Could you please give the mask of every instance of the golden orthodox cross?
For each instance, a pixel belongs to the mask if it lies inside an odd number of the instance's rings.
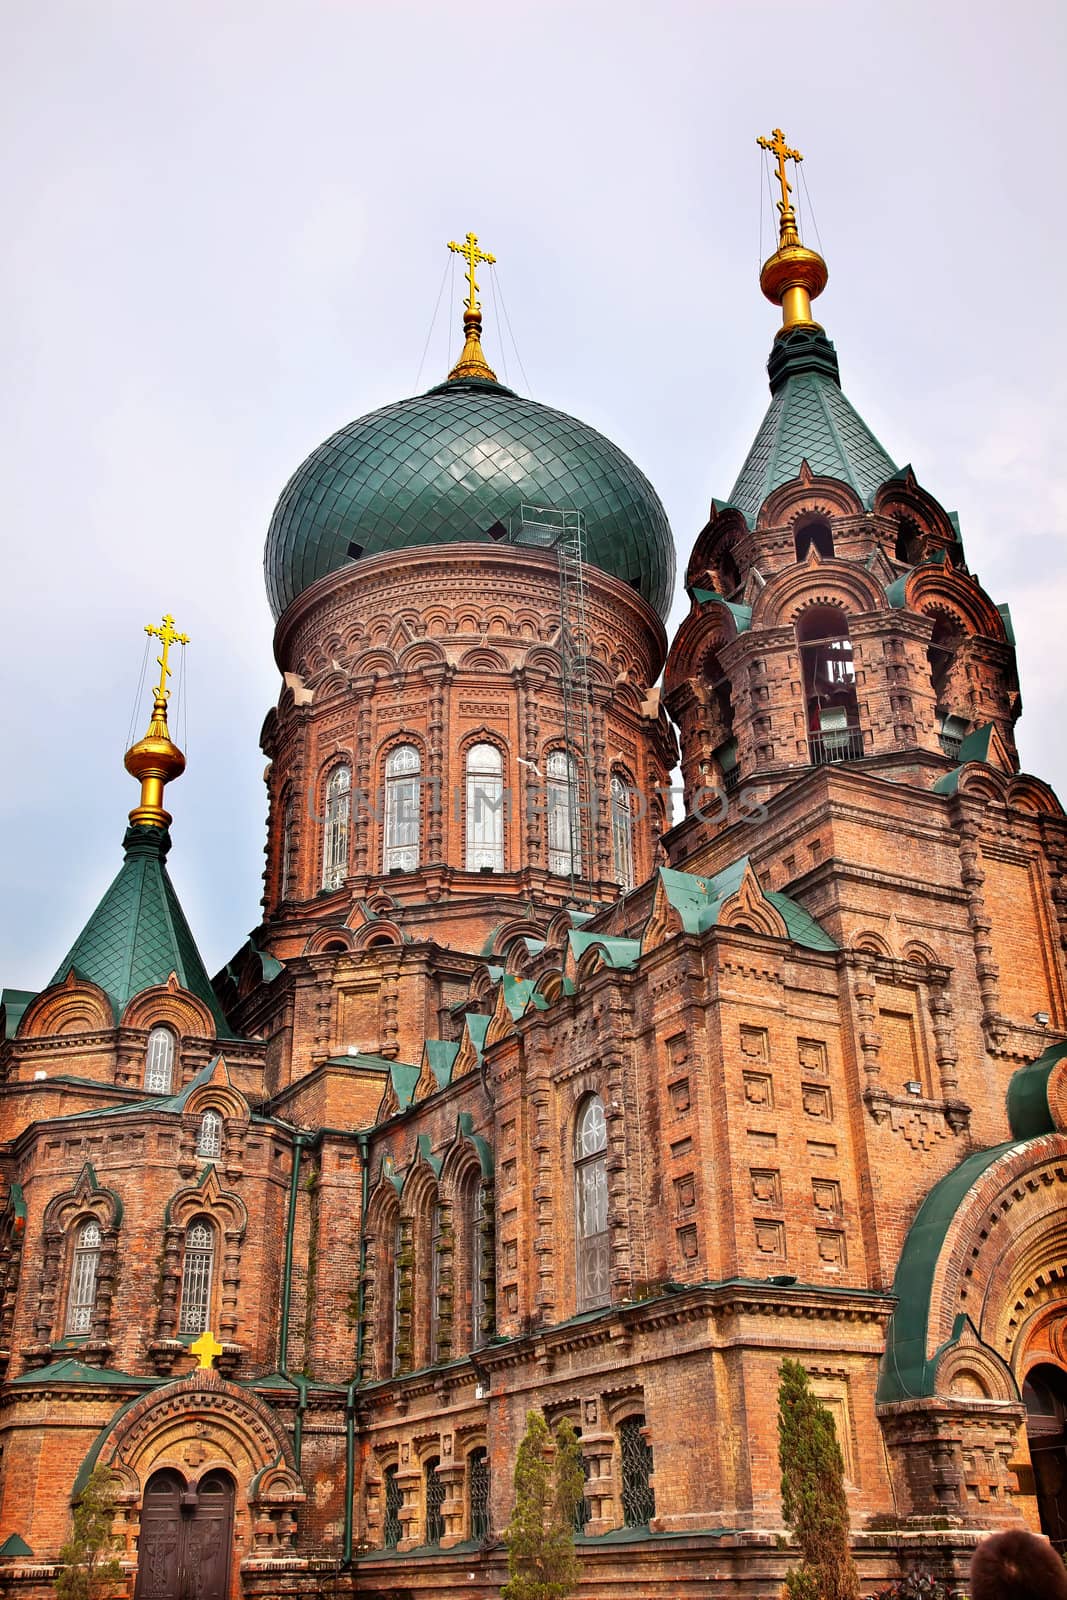
[[[216,1357],[223,1352],[223,1348],[215,1339],[212,1331],[208,1328],[190,1347],[192,1353],[198,1357],[198,1368],[210,1370]]]
[[[787,158],[799,163],[803,158],[800,152],[787,146],[781,129],[775,128],[771,139],[759,135],[757,141],[758,145],[776,157],[778,170],[777,175],[782,197],[777,206],[781,215],[783,226],[794,221],[794,213],[790,201],[791,186],[787,180],[785,164]]]
[[[162,617],[162,626],[145,625],[146,634],[159,638],[162,643],[162,656],[156,659],[162,671],[159,684],[155,691],[156,697],[165,700],[169,697],[166,681],[170,673],[168,662],[169,649],[172,644],[179,643],[184,647],[189,641],[189,637],[174,630],[174,616],[167,614]]]
[[[469,286],[469,294],[466,304],[469,311],[473,312],[479,309],[477,295],[479,287],[475,279],[475,270],[477,263],[495,264],[495,257],[478,249],[478,237],[469,231],[466,235],[466,242],[462,245],[453,241],[448,242],[448,249],[465,257],[467,261],[467,274]]]

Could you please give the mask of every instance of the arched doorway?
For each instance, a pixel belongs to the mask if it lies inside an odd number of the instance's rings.
[[[1027,1432],[1042,1530],[1061,1554],[1067,1551],[1067,1374],[1054,1365],[1043,1363],[1031,1369],[1023,1385],[1023,1396],[1027,1417]]]
[[[154,1473],[145,1486],[138,1546],[138,1568],[135,1600],[227,1600],[233,1527],[234,1491],[233,1480],[223,1471],[210,1471],[196,1484],[188,1483],[180,1472],[169,1468]]]

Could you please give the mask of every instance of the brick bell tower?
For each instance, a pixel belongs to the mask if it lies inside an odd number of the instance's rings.
[[[471,975],[487,958],[503,965],[518,940],[525,955],[562,907],[587,916],[650,876],[668,820],[665,790],[677,747],[655,688],[667,649],[663,621],[673,586],[674,550],[664,508],[647,480],[617,447],[581,422],[521,397],[497,381],[483,354],[475,266],[486,258],[471,235],[463,246],[469,281],[462,355],[443,384],[351,423],[311,454],[283,491],[267,537],[266,578],[277,621],[275,653],[285,686],[262,731],[270,803],[263,924],[230,969],[230,1002],[254,1031],[280,1032],[273,1088],[331,1057],[357,1051],[417,1062],[424,1038],[456,1036]],[[239,999],[259,984],[251,1011]]]

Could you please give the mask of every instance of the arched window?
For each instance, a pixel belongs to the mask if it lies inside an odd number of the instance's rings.
[[[806,559],[813,546],[824,560],[833,558],[835,553],[833,537],[829,522],[824,518],[809,518],[794,527],[794,541],[797,562]]]
[[[384,870],[412,871],[418,868],[420,851],[420,780],[421,764],[418,750],[412,745],[400,745],[390,751],[385,766],[385,809]]]
[[[332,890],[342,886],[348,874],[351,789],[351,771],[347,765],[338,765],[331,773],[326,784],[322,882],[323,889]]]
[[[853,658],[846,613],[837,605],[815,605],[804,611],[797,622],[797,635],[808,718],[809,744],[812,763],[818,765],[861,759],[864,755],[863,734],[860,727]]]
[[[602,1100],[593,1094],[582,1105],[576,1122],[574,1159],[577,1274],[579,1311],[608,1304],[610,1299],[610,1260],[608,1226],[607,1148],[606,1122]]]
[[[215,1246],[215,1235],[211,1226],[204,1218],[197,1218],[189,1225],[186,1232],[181,1291],[181,1301],[178,1330],[180,1335],[202,1333],[209,1327]]]
[[[610,788],[614,874],[617,883],[625,890],[634,888],[633,825],[629,787],[619,773],[612,773]]]
[[[470,1233],[471,1247],[471,1348],[478,1348],[485,1340],[488,1331],[486,1317],[487,1308],[486,1283],[488,1268],[488,1245],[483,1187],[479,1177],[473,1184]]]
[[[91,1331],[92,1319],[95,1302],[101,1240],[101,1229],[95,1218],[82,1223],[77,1235],[72,1259],[65,1326],[65,1335],[70,1336],[86,1335]]]
[[[441,1333],[441,1256],[443,1212],[439,1202],[435,1202],[431,1208],[429,1236],[429,1339],[428,1360],[431,1365],[440,1359],[439,1344]]]
[[[718,768],[717,778],[726,793],[732,793],[736,788],[741,776],[737,758],[737,741],[734,730],[734,712],[732,702],[732,685],[716,651],[711,651],[705,660],[702,676],[707,692],[705,707],[708,737],[712,748],[712,757]]]
[[[399,1515],[402,1503],[402,1496],[398,1478],[398,1467],[394,1464],[385,1468],[383,1475],[384,1499],[383,1543],[386,1548],[395,1548],[400,1540],[402,1529]]]
[[[484,868],[500,871],[504,869],[504,795],[502,754],[497,747],[488,743],[478,743],[468,751],[466,767],[466,869],[472,871]]]
[[[392,1244],[390,1325],[390,1345],[388,1371],[391,1376],[400,1373],[400,1308],[402,1281],[402,1270],[401,1266],[403,1238],[400,1220],[397,1216],[391,1230]]]
[[[647,1526],[655,1512],[655,1497],[650,1481],[653,1469],[653,1452],[645,1436],[645,1416],[631,1416],[622,1421],[619,1427],[621,1467],[623,1520],[626,1527]]]
[[[210,1158],[219,1158],[222,1153],[223,1122],[218,1112],[208,1109],[203,1114],[200,1125],[197,1148],[197,1154]]]
[[[286,797],[283,812],[279,897],[282,901],[288,898],[292,888],[294,847],[295,802],[294,794],[290,793]]]
[[[550,752],[547,762],[547,819],[549,872],[560,875],[580,875],[582,870],[581,827],[578,765],[574,756],[566,751],[558,749]]]
[[[445,1493],[444,1483],[439,1474],[439,1457],[432,1457],[425,1463],[425,1543],[429,1545],[440,1543],[444,1533],[444,1523],[442,1509]]]
[[[488,1538],[491,1530],[489,1511],[490,1487],[490,1465],[487,1451],[483,1446],[471,1451],[467,1459],[468,1515],[469,1537],[480,1541]]]
[[[174,1033],[168,1027],[158,1026],[151,1029],[147,1043],[144,1087],[147,1092],[154,1094],[171,1094],[176,1041]]]

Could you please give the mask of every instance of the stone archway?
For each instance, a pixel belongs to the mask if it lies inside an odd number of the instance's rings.
[[[1034,1485],[1042,1530],[1061,1555],[1067,1550],[1067,1372],[1057,1365],[1045,1361],[1031,1368],[1023,1384],[1023,1398],[1026,1409],[1026,1428],[1034,1479]]]

